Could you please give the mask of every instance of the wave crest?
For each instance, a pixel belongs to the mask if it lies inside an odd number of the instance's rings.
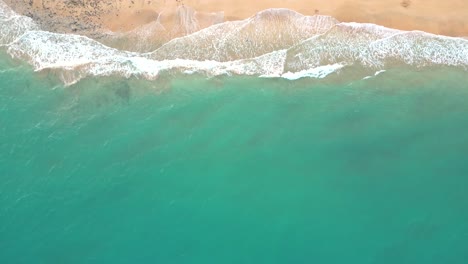
[[[188,74],[199,73],[207,76],[226,75],[249,75],[265,77],[282,77],[290,79],[305,77],[322,78],[345,67],[359,66],[372,70],[378,70],[398,64],[403,64],[419,67],[438,65],[454,66],[468,69],[468,39],[447,37],[416,31],[408,32],[370,24],[342,23],[331,17],[325,16],[304,16],[288,9],[271,9],[263,11],[248,19],[241,21],[232,21],[214,25],[186,36],[174,39],[149,53],[130,52],[109,47],[93,39],[84,36],[54,33],[41,30],[30,18],[17,15],[0,0],[0,45],[7,46],[7,51],[11,56],[27,62],[37,70],[50,69],[58,73],[66,84],[71,84],[89,75],[98,76],[119,75],[127,77],[134,76],[155,80],[162,72],[172,72]]]

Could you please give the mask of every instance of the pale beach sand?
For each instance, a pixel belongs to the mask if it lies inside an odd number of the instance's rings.
[[[247,18],[262,10],[270,8],[286,8],[294,10],[305,15],[319,14],[332,16],[343,22],[373,23],[388,27],[406,30],[420,30],[432,33],[450,36],[468,36],[468,3],[464,0],[384,0],[380,1],[358,0],[343,1],[333,0],[324,1],[318,0],[270,0],[266,1],[238,0],[234,1],[218,0],[120,0],[116,1],[106,0],[101,1],[89,0],[66,0],[62,1],[48,0],[4,0],[8,5],[21,14],[30,16],[40,22],[42,26],[54,31],[83,33],[88,35],[92,32],[98,30],[108,30],[116,32],[126,32],[150,23],[158,19],[165,30],[173,31],[173,36],[189,33],[221,21],[239,20]],[[194,15],[198,22],[197,28],[190,29],[190,14],[181,14],[179,6],[186,6],[188,11],[192,9],[197,11]],[[182,29],[178,28],[182,24],[186,26]]]

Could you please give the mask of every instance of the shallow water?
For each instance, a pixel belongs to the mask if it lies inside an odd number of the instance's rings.
[[[228,77],[208,80],[195,76],[160,79],[157,83],[135,79],[105,78],[87,79],[65,89],[52,75],[35,73],[27,66],[4,59],[0,69],[0,263],[378,263],[464,263],[468,257],[468,196],[467,192],[468,110],[468,79],[465,71],[449,68],[434,68],[422,70],[392,69],[366,80],[345,81],[308,79],[294,81],[237,77]]]
[[[468,258],[468,166],[466,162],[468,150],[468,40],[418,32],[405,32],[370,24],[342,23],[326,16],[306,16],[284,9],[265,10],[246,20],[222,23],[168,42],[150,53],[129,52],[110,48],[90,38],[44,31],[31,19],[15,13],[0,0],[0,263],[378,263],[465,263]]]

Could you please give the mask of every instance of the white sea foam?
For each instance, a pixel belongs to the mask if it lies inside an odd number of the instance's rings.
[[[17,15],[7,4],[0,0],[0,19],[8,18]]]
[[[25,16],[21,16],[17,14],[9,7],[2,1],[0,0],[0,46],[3,46],[13,41],[24,33],[30,30],[35,30],[39,29],[36,23],[30,18]]]
[[[345,65],[336,63],[338,64],[320,66],[318,67],[300,71],[298,72],[287,72],[281,75],[281,77],[291,80],[295,80],[306,77],[317,78],[323,78],[332,73],[344,67]]]
[[[460,66],[466,69],[468,65],[468,41],[463,39],[436,35],[417,31],[408,32],[390,29],[370,24],[340,23],[327,32],[309,39],[289,49],[284,70],[299,71],[318,66],[339,63],[350,65],[358,64],[367,67],[379,69],[395,64],[401,63],[419,67],[438,65]]]
[[[288,48],[312,36],[323,33],[333,27],[338,21],[332,17],[324,16],[304,16],[296,12],[285,9],[267,9],[250,18],[242,21],[230,21],[220,24],[215,25],[187,36],[174,39],[165,44],[160,48],[151,53],[150,57],[157,60],[181,58],[196,60],[205,60],[230,61],[255,57],[271,52]]]
[[[106,61],[113,57],[128,56],[130,53],[123,52],[106,46],[98,42],[87,37],[76,35],[55,33],[43,31],[28,31],[14,41],[9,44],[7,51],[14,57],[27,61],[34,66],[36,70],[48,68],[62,68],[71,69],[91,62],[100,61]]]
[[[126,77],[134,76],[154,80],[163,72],[185,73],[189,74],[198,73],[208,76],[229,75],[247,75],[267,77],[279,77],[295,80],[303,77],[314,78],[324,78],[331,73],[349,67],[358,66],[373,69],[377,72],[395,64],[405,64],[417,67],[437,65],[448,65],[468,69],[468,39],[447,37],[417,31],[409,32],[387,28],[371,24],[347,23],[340,23],[333,18],[325,16],[305,16],[286,9],[272,9],[261,12],[246,20],[221,23],[180,38],[173,39],[151,53],[129,52],[111,48],[95,40],[83,36],[42,31],[30,18],[17,15],[0,0],[0,45],[4,45],[11,56],[29,63],[37,70],[51,69],[59,74],[65,83],[71,84],[87,76],[101,76],[118,75]]]
[[[363,78],[362,78],[363,80],[370,79],[374,77],[379,75],[380,74],[384,72],[386,72],[386,70],[381,70],[377,71],[373,74],[375,75],[370,76],[366,76]]]

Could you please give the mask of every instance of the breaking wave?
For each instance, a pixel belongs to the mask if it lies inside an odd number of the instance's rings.
[[[267,9],[246,20],[220,23],[198,31],[193,28],[188,35],[168,40],[149,53],[133,52],[112,48],[85,36],[49,32],[40,30],[39,26],[30,18],[18,15],[0,0],[0,45],[13,57],[29,63],[38,71],[49,70],[56,71],[66,84],[72,84],[87,76],[105,76],[118,75],[128,77],[134,76],[154,80],[163,72],[170,72],[187,74],[198,73],[209,77],[221,75],[248,75],[264,77],[281,77],[289,79],[296,79],[304,77],[323,78],[330,74],[338,72],[345,67],[359,67],[374,71],[379,71],[392,66],[404,64],[416,67],[423,67],[440,65],[453,66],[468,70],[468,39],[449,37],[417,31],[401,31],[372,24],[342,23],[329,16],[305,16],[287,9]],[[159,28],[150,24],[146,30],[158,32]]]

